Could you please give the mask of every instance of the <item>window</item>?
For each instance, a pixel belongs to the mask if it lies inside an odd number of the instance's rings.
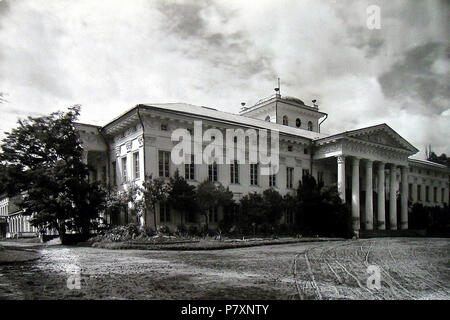
[[[160,203],[160,223],[167,223],[171,221],[170,210],[170,206],[164,203]]]
[[[102,171],[101,175],[102,174],[101,178],[101,182],[106,183],[107,168],[106,166],[102,166],[102,170],[101,173]]]
[[[191,138],[194,134],[194,132],[192,128],[188,128],[187,130],[191,136]]]
[[[196,216],[195,212],[188,212],[186,216],[186,222],[191,223],[196,223],[197,221],[197,214]]]
[[[285,114],[282,119],[283,125],[287,125],[286,126],[288,125],[288,118]]]
[[[185,179],[190,180],[195,180],[195,168],[194,159],[194,155],[191,155],[191,158],[190,163],[185,163]]]
[[[269,175],[269,186],[272,187],[276,187],[276,174],[273,174]]]
[[[441,191],[441,202],[444,203],[445,188],[442,188]]]
[[[134,154],[133,152],[133,163],[134,179],[139,179],[140,177],[140,169],[139,156],[139,152],[135,152]]]
[[[309,170],[307,169],[302,169],[302,176],[306,176],[309,175]]]
[[[309,131],[313,131],[313,124],[310,120],[308,123],[308,129]]]
[[[167,124],[161,124],[160,129],[161,127],[161,131],[167,131]]]
[[[296,127],[299,128],[301,127],[301,120],[302,119],[298,118],[296,120]]]
[[[217,163],[215,162],[211,163],[213,164],[208,165],[208,179],[213,182],[218,181],[218,170]]]
[[[258,185],[258,164],[250,164],[250,184],[253,185]]]
[[[112,161],[112,182],[114,186],[117,185],[117,165],[115,160],[113,163]]]
[[[422,194],[421,189],[422,191],[421,185],[418,185],[417,188],[417,197],[418,201],[422,201]]]
[[[412,184],[410,184],[412,183],[408,184],[408,197],[409,201],[412,201]]]
[[[287,173],[286,180],[286,188],[291,189],[293,188],[293,176],[294,168],[290,167],[287,167],[286,170],[286,175]]]
[[[323,172],[319,171],[317,173],[317,182],[319,183],[323,183],[324,179],[323,181]]]
[[[209,222],[212,223],[217,223],[218,221],[218,209],[217,207],[213,207],[208,210]]]
[[[433,200],[436,204],[437,200],[437,187],[434,187],[433,190]]]
[[[236,184],[240,183],[239,182],[239,166],[237,162],[237,160],[233,160],[235,161],[231,164],[230,165],[230,182]]]
[[[128,158],[124,157],[121,159],[122,165],[122,183],[126,183],[127,179],[127,159]]]
[[[163,151],[159,151],[158,155],[159,157],[159,176],[162,177],[169,177],[169,168],[170,152]]]
[[[285,213],[286,215],[286,224],[290,224],[289,225],[294,223],[293,210],[292,208],[287,208]]]
[[[304,154],[308,154],[308,149],[306,146],[304,149]]]
[[[270,116],[267,116],[265,119],[265,121],[270,122]]]
[[[426,186],[425,189],[426,194],[425,196],[426,202],[429,202],[430,201],[429,194],[429,186]]]
[[[293,146],[292,145],[288,145],[287,150],[290,152],[294,151],[293,150]]]

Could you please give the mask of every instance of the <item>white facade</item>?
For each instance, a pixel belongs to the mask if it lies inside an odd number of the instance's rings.
[[[307,106],[300,99],[275,95],[241,111],[240,115],[223,112],[211,108],[182,104],[143,104],[135,106],[103,127],[79,125],[85,147],[87,161],[96,168],[93,177],[115,185],[120,189],[125,187],[129,182],[142,183],[144,175],[169,178],[177,170],[194,185],[209,178],[208,164],[197,164],[186,174],[185,165],[175,165],[166,159],[177,142],[171,142],[171,133],[178,128],[194,129],[194,121],[202,120],[203,129],[216,128],[225,134],[226,129],[248,128],[278,130],[280,135],[280,168],[275,179],[269,182],[269,176],[258,175],[257,184],[252,184],[250,164],[239,164],[237,175],[230,164],[217,164],[217,182],[230,189],[237,199],[250,192],[261,192],[275,182],[274,188],[282,194],[294,192],[303,174],[310,173],[317,179],[322,179],[326,185],[337,184],[342,199],[351,203],[354,229],[408,229],[407,200],[430,206],[449,204],[449,169],[444,166],[427,161],[410,159],[418,150],[385,124],[332,135],[320,134],[320,123],[326,119],[326,114],[319,111],[317,106]],[[157,224],[163,223],[173,227],[181,223],[180,216],[172,211],[168,222],[165,218],[165,210],[161,209],[157,217]],[[148,215],[143,223],[153,227],[153,215]],[[395,201],[398,195],[402,204],[398,209]],[[220,211],[217,220],[221,219]],[[388,209],[385,201],[389,202]]]
[[[328,116],[319,110],[317,106],[307,106],[301,100],[278,95],[262,100],[252,107],[243,109],[239,115],[219,111],[211,108],[182,104],[143,104],[135,106],[103,127],[84,124],[76,124],[83,143],[85,161],[91,166],[90,181],[98,180],[115,186],[120,190],[132,183],[141,184],[145,176],[170,178],[178,170],[193,186],[211,177],[209,172],[214,172],[212,179],[230,189],[237,200],[249,192],[261,192],[271,186],[282,194],[294,193],[303,174],[311,174],[326,185],[336,184],[343,200],[351,205],[354,230],[408,229],[408,203],[418,202],[428,206],[443,206],[449,203],[449,183],[450,173],[447,167],[435,163],[409,158],[418,150],[385,124],[329,135],[320,132],[320,124]],[[190,167],[183,164],[175,165],[170,158],[170,153],[177,142],[171,140],[172,131],[181,128],[194,130],[194,121],[202,120],[203,132],[210,128],[218,129],[225,138],[225,129],[258,129],[277,130],[279,134],[279,170],[275,177],[252,173],[250,164],[218,164],[216,169],[210,171],[207,164],[196,164]],[[7,217],[7,236],[25,236],[38,231],[29,224],[30,217],[24,217],[9,198],[0,198],[0,217]],[[200,223],[199,217],[181,219],[180,215],[164,205],[157,209],[156,224],[168,226],[173,229],[182,223],[187,225]],[[210,226],[214,228],[223,216],[220,207],[217,212],[211,212]],[[150,227],[154,226],[153,215],[148,213],[140,222]],[[107,222],[118,224],[129,223],[128,218],[123,215],[116,220]],[[282,222],[293,223],[293,219],[283,216]],[[248,149],[248,144],[233,147]],[[203,142],[203,148],[210,142]]]
[[[9,198],[9,197],[4,196],[0,198],[0,223],[2,222],[5,224],[2,228],[0,235],[0,238],[4,237],[9,238],[33,237],[37,236],[38,231],[37,228],[33,227],[30,222],[31,216],[26,216],[22,214],[22,209],[21,211],[17,204],[18,197]]]

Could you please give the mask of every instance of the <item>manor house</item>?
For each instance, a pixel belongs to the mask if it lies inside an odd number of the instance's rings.
[[[250,192],[260,192],[271,187],[283,194],[294,192],[303,175],[310,174],[326,185],[336,184],[342,200],[351,204],[354,230],[392,230],[408,228],[408,203],[418,202],[428,206],[443,206],[449,203],[449,168],[432,162],[410,158],[419,151],[389,126],[383,124],[332,134],[321,133],[321,125],[329,115],[320,111],[316,104],[307,105],[302,100],[277,93],[249,107],[243,108],[239,114],[228,113],[208,107],[179,103],[138,104],[101,127],[85,124],[77,124],[84,147],[85,161],[93,167],[89,178],[114,185],[120,190],[132,183],[141,184],[145,175],[167,179],[177,171],[191,183],[195,185],[207,179],[230,188],[236,200]],[[194,121],[201,121],[204,129],[213,128],[220,130],[225,138],[226,129],[260,129],[275,130],[279,132],[279,171],[272,175],[261,175],[261,165],[248,163],[174,164],[171,160],[171,150],[178,143],[171,140],[171,132],[182,127],[193,133]],[[166,225],[172,229],[182,223],[188,224],[201,223],[200,216],[186,217],[187,221],[181,221],[181,215],[162,203],[157,209],[157,225]],[[221,208],[215,208],[210,211],[209,224],[213,228],[222,218]],[[9,233],[20,232],[24,224],[17,222],[9,225]],[[295,221],[292,213],[288,210],[283,217],[283,223],[291,224]],[[128,223],[126,216],[116,218],[109,217],[111,223],[116,224]],[[141,222],[153,227],[153,214],[148,213]],[[20,213],[13,216],[20,220]],[[5,211],[1,206],[0,215]]]

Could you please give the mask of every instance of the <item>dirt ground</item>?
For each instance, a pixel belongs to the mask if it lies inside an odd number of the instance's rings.
[[[156,251],[134,250],[110,250],[86,247],[73,247],[53,246],[32,248],[41,252],[41,259],[29,262],[0,265],[0,299],[224,299],[450,299],[450,262],[449,257],[450,239],[384,238],[363,240],[316,242],[209,251]],[[368,287],[368,266],[375,266],[380,272],[380,288]]]

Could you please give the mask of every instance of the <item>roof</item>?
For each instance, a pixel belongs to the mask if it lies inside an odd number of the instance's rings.
[[[447,166],[434,162],[427,160],[420,159],[414,158],[409,158],[408,161],[418,164],[422,164],[423,165],[436,167],[444,169],[449,169]]]
[[[248,126],[256,128],[260,128],[270,130],[277,130],[281,133],[306,138],[312,140],[327,137],[327,134],[320,133],[283,125],[240,115],[232,113],[216,110],[212,108],[183,103],[148,103],[144,104],[141,104],[128,110],[118,117],[108,123],[104,128],[111,124],[140,106],[149,109],[159,109],[163,111],[167,111],[189,115],[201,119],[216,121]]]
[[[376,130],[384,130],[394,137],[408,150],[416,154],[419,150],[416,148],[400,135],[393,129],[385,123],[381,124],[375,125],[361,128],[343,132],[332,135],[325,137],[325,140],[337,138],[348,137],[354,136],[354,135],[363,133],[372,132]],[[323,137],[319,139],[324,139]]]

